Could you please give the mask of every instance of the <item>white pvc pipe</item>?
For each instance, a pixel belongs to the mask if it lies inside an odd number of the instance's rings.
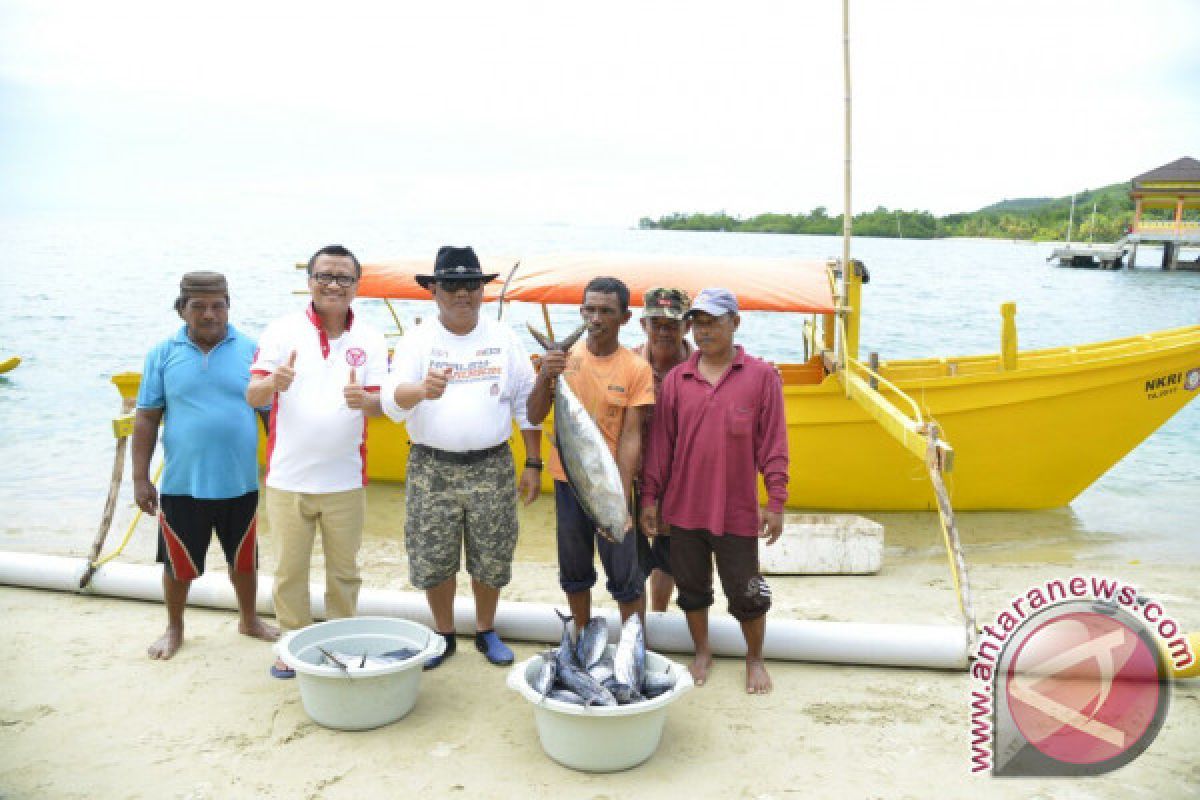
[[[967,665],[967,636],[962,626],[852,623],[782,619],[773,616],[767,621],[764,655],[769,659],[962,670]],[[86,559],[0,551],[0,584],[74,592],[87,566]],[[161,566],[112,562],[98,569],[84,593],[162,602]],[[535,642],[558,643],[563,628],[552,604],[501,601],[494,621],[498,633],[506,638]],[[401,617],[432,626],[433,622],[423,593],[366,588],[359,593],[359,615]],[[652,649],[665,652],[692,652],[692,643],[683,615],[676,612],[647,612],[647,641]],[[225,575],[207,574],[192,582],[188,605],[236,610],[236,597]],[[714,614],[710,619],[710,641],[715,655],[744,656],[745,646],[738,622],[725,614]],[[455,599],[455,628],[460,635],[475,631],[474,606],[469,597]],[[257,606],[260,613],[273,613],[270,576],[260,576]],[[323,586],[311,586],[314,618],[324,618]],[[606,612],[613,641],[619,633],[619,614],[613,610]]]

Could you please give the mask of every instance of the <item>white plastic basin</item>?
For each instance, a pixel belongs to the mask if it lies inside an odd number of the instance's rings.
[[[304,709],[313,720],[322,726],[343,730],[365,730],[388,724],[405,716],[415,705],[424,664],[430,658],[441,654],[445,648],[445,639],[422,624],[403,619],[379,617],[354,617],[323,622],[285,634],[276,644],[275,649],[281,660],[295,671]],[[402,648],[419,650],[418,655],[403,661],[346,672],[338,667],[325,665],[319,647],[331,652],[377,656]]]
[[[675,677],[675,686],[671,691],[652,699],[622,706],[586,707],[541,697],[531,685],[543,662],[542,656],[538,655],[514,666],[507,677],[507,685],[533,703],[535,724],[542,747],[551,758],[567,767],[588,772],[611,772],[631,768],[649,759],[658,746],[666,719],[668,705],[693,687],[692,677],[686,668],[649,650],[646,655],[646,670],[654,672],[668,672]],[[615,650],[615,645],[608,645],[609,655]]]

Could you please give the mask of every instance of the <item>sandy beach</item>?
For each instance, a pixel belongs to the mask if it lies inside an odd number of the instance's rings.
[[[1200,793],[1200,681],[1175,682],[1167,723],[1149,750],[1131,764],[1102,778],[1002,780],[969,774],[967,673],[771,662],[775,691],[765,698],[744,695],[740,660],[720,658],[708,684],[672,704],[661,746],[647,763],[623,773],[591,776],[561,767],[543,754],[528,703],[504,686],[506,670],[490,666],[461,638],[459,654],[423,679],[419,701],[409,717],[376,731],[353,733],[325,730],[306,717],[295,682],[274,680],[266,674],[271,652],[266,644],[237,635],[234,613],[189,608],[186,646],[167,664],[150,661],[143,651],[164,625],[163,608],[156,604],[6,587],[0,589],[4,649],[11,665],[0,687],[0,798],[364,798],[390,796],[609,798],[682,796],[719,798],[980,796],[1021,798],[1188,797]],[[1200,629],[1195,560],[1172,557],[1138,558],[1099,537],[1064,537],[1045,530],[1001,543],[1002,514],[965,520],[977,539],[967,550],[980,621],[987,622],[1012,597],[1037,582],[1077,573],[1117,576],[1159,599],[1188,630]],[[776,618],[953,623],[957,612],[945,567],[924,515],[890,515],[883,574],[867,577],[772,577]],[[513,582],[504,599],[561,603],[551,556],[550,503],[541,502],[523,513],[523,535]],[[399,538],[378,531],[383,521],[375,515],[364,551],[366,585],[408,590],[404,552]],[[519,660],[537,653],[537,643],[514,643]],[[263,541],[263,569],[271,570],[270,531]]]

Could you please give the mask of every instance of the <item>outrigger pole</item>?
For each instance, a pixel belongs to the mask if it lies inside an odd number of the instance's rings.
[[[978,632],[966,564],[944,475],[953,468],[953,449],[940,435],[939,425],[925,420],[917,403],[875,370],[858,360],[859,329],[862,284],[870,278],[862,263],[851,259],[852,218],[852,104],[849,23],[849,0],[842,0],[844,86],[844,196],[842,258],[830,274],[836,312],[826,318],[823,340],[825,347],[835,344],[833,369],[842,381],[846,395],[867,411],[886,432],[926,465],[936,500],[943,536],[960,611],[963,616],[968,649],[972,648]],[[912,413],[907,415],[880,392],[880,387],[907,403]]]
[[[122,373],[111,377],[121,396],[121,415],[113,420],[113,430],[116,441],[113,466],[109,489],[102,515],[100,525],[88,559],[88,567],[80,579],[79,589],[85,588],[98,566],[99,556],[111,527],[124,470],[125,458],[129,438],[133,430],[133,419],[132,415],[140,376],[133,373]]]

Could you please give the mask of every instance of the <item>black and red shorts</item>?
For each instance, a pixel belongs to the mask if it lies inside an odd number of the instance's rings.
[[[177,581],[192,581],[204,572],[206,556],[214,529],[223,550],[231,572],[254,572],[257,568],[256,520],[259,492],[253,491],[239,497],[224,499],[200,499],[185,495],[161,495],[159,499],[160,510],[157,561],[164,564]]]

